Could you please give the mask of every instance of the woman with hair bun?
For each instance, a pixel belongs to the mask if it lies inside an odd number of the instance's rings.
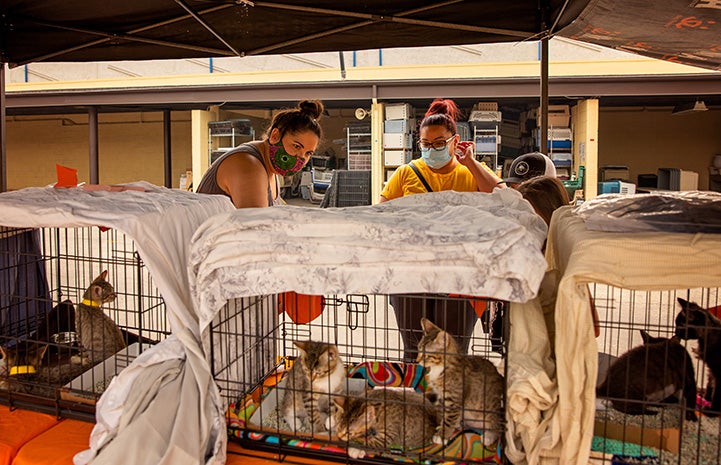
[[[282,110],[274,116],[267,131],[268,137],[263,140],[245,143],[224,154],[214,162],[204,175],[196,192],[210,194],[221,194],[230,197],[236,208],[265,207],[281,204],[279,176],[289,176],[301,170],[310,159],[322,138],[322,130],[318,122],[325,107],[319,100],[303,100],[295,108]]]
[[[432,102],[421,123],[419,145],[422,157],[399,167],[387,183],[381,194],[381,202],[414,194],[451,190],[463,192],[491,192],[496,187],[505,187],[504,181],[483,163],[475,159],[471,143],[461,143],[456,124],[460,113],[454,101],[449,99],[437,99]],[[463,351],[467,352],[477,318],[477,314],[468,300],[426,295],[390,295],[390,302],[393,307],[404,346],[404,362],[416,361],[418,343],[423,333],[419,320],[424,316],[457,338]]]
[[[420,124],[420,137],[418,143],[422,157],[399,167],[387,183],[381,194],[381,202],[413,194],[449,190],[465,192],[490,192],[497,186],[505,187],[503,180],[497,177],[494,172],[483,163],[476,160],[473,154],[472,143],[462,143],[455,124],[461,113],[452,99],[434,99]]]

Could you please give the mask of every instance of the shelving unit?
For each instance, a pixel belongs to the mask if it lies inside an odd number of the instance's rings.
[[[369,123],[347,123],[346,130],[347,170],[371,170],[371,129]]]
[[[255,139],[255,133],[250,120],[244,119],[237,119],[233,120],[208,122],[209,137],[208,141],[209,149],[209,163],[211,164],[223,154],[234,148],[241,143],[251,141]]]
[[[410,104],[404,103],[390,104],[385,106],[385,111],[383,129],[383,178],[386,183],[398,167],[411,161],[413,157],[413,151],[414,141],[417,137],[416,128],[415,110]]]
[[[480,102],[474,106],[469,117],[468,123],[472,133],[474,146],[474,153],[477,160],[484,162],[493,170],[497,168],[501,139],[499,132],[502,116],[496,102]]]
[[[487,163],[491,169],[495,170],[498,163],[498,155],[500,143],[500,137],[498,128],[498,124],[491,128],[480,128],[476,125],[474,128],[473,139],[475,147],[475,156],[478,161],[486,161],[486,159],[490,159],[490,163]]]

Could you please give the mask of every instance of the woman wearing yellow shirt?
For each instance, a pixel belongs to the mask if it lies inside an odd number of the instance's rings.
[[[456,122],[460,113],[455,103],[448,99],[437,99],[432,102],[421,123],[419,144],[421,157],[397,169],[381,193],[381,202],[413,194],[451,190],[465,192],[490,192],[496,187],[505,187],[505,183],[488,167],[474,158],[472,144],[461,142],[457,130]],[[418,343],[422,335],[420,320],[424,316],[457,338],[463,351],[467,352],[477,317],[475,312],[468,301],[432,295],[420,296],[391,295],[390,301],[394,309],[404,345],[404,362],[416,361]]]
[[[456,121],[460,113],[455,103],[449,99],[436,99],[431,105],[420,125],[420,138],[418,143],[421,151],[421,158],[399,167],[387,183],[381,194],[381,202],[413,194],[451,190],[466,192],[480,191],[491,192],[496,186],[506,186],[485,163],[479,162],[474,158],[472,144],[468,143],[461,143],[457,130]],[[413,168],[419,171],[420,176],[415,172]]]

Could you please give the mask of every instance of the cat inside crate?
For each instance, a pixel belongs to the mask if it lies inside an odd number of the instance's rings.
[[[0,387],[10,390],[52,398],[56,397],[55,387],[64,385],[78,376],[95,364],[99,363],[126,347],[122,332],[112,319],[103,312],[101,306],[114,300],[116,296],[114,288],[107,278],[107,269],[94,279],[84,293],[82,301],[75,307],[71,301],[67,300],[56,305],[44,318],[35,334],[35,340],[19,341],[15,344],[0,348],[7,373]]]

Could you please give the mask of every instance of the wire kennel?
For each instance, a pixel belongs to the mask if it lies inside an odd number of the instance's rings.
[[[412,425],[429,421],[426,417],[417,418],[419,401],[442,416],[444,407],[435,404],[423,367],[414,361],[404,361],[404,346],[388,295],[357,295],[307,296],[287,292],[286,294],[230,300],[219,313],[211,328],[212,370],[225,406],[229,437],[246,447],[273,450],[283,453],[341,459],[348,456],[379,462],[402,459],[417,462],[502,461],[503,439],[484,446],[484,435],[503,438],[504,423],[505,388],[493,393],[482,392],[487,405],[497,405],[502,411],[494,412],[488,407],[464,410],[461,415],[497,414],[500,421],[481,430],[468,429],[455,431],[446,444],[435,444],[430,436],[420,444],[413,444]],[[394,442],[390,439],[362,444],[339,437],[335,428],[318,430],[308,421],[291,425],[281,416],[279,403],[299,389],[289,386],[290,368],[299,361],[301,351],[294,342],[324,341],[337,348],[345,377],[338,392],[356,407],[369,402],[374,395],[388,412],[355,424],[370,431],[402,428],[401,440]],[[397,296],[393,298],[412,297],[419,320],[430,313],[439,318],[438,327],[451,323],[442,319],[460,308],[469,317],[473,329],[467,333],[468,353],[463,353],[460,358],[481,357],[491,361],[494,373],[505,373],[507,366],[506,340],[508,328],[503,325],[504,302],[491,301],[444,295]],[[404,418],[392,418],[391,411],[408,416]],[[302,410],[303,406],[294,404],[288,408]],[[428,426],[435,431],[436,423]]]
[[[4,356],[0,364],[0,399],[13,405],[54,412],[60,416],[93,416],[95,403],[113,377],[143,351],[169,334],[169,327],[165,315],[165,305],[147,269],[136,250],[133,240],[117,230],[94,227],[74,228],[15,228],[3,227],[0,231],[0,343]],[[96,311],[85,331],[94,344],[105,347],[101,357],[88,359],[75,319],[83,304]],[[102,274],[112,287],[113,299],[104,303],[83,298],[95,278]],[[119,329],[123,341],[111,345],[109,337]],[[108,324],[118,328],[104,331],[100,327]],[[98,310],[108,317],[103,322]]]
[[[596,411],[592,451],[603,454],[610,460],[644,460],[648,463],[699,464],[717,464],[721,458],[719,407],[712,405],[715,393],[712,369],[704,360],[716,358],[712,341],[721,341],[721,321],[716,317],[721,309],[720,288],[701,288],[658,291],[637,291],[595,283],[590,286],[597,315],[599,366],[598,374]],[[696,302],[695,316],[704,316],[703,322],[688,316],[689,302]],[[707,344],[693,340],[697,334],[703,334]],[[689,327],[694,334],[687,337]]]

